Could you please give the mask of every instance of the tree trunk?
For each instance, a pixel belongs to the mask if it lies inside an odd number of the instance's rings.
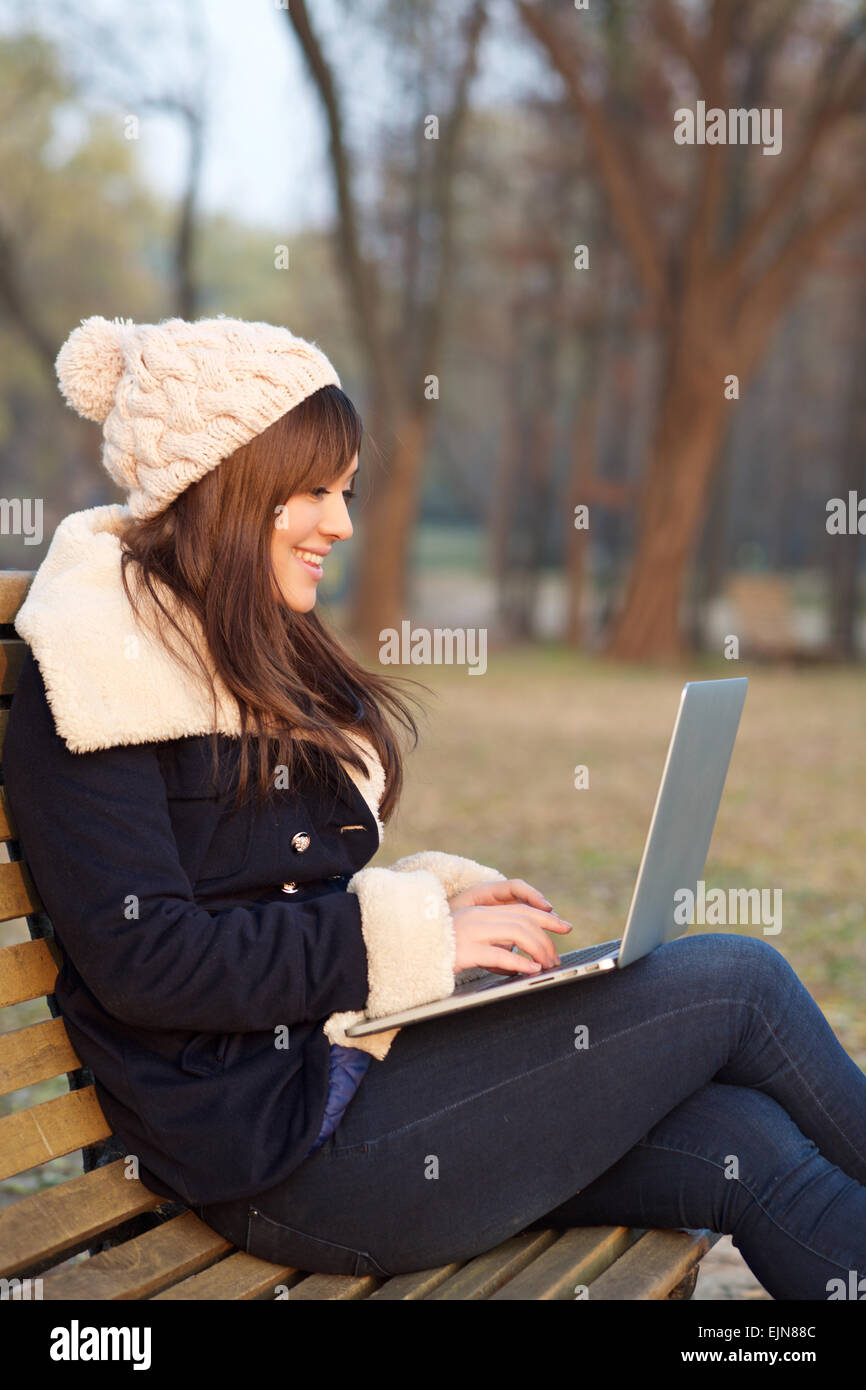
[[[506,368],[506,397],[503,404],[504,424],[498,474],[489,521],[489,542],[490,570],[495,590],[497,624],[510,640],[513,636],[513,616],[510,605],[509,578],[514,532],[513,522],[518,498],[518,487],[524,453],[522,439],[523,424],[522,383],[525,349],[525,321],[528,307],[521,295],[515,295],[511,305],[510,326],[510,353]]]
[[[630,660],[668,660],[680,657],[683,649],[679,615],[679,605],[726,422],[724,413],[732,404],[724,399],[722,378],[710,372],[692,373],[687,353],[682,355],[685,367],[669,377],[651,450],[641,509],[640,537],[620,613],[606,648],[609,655]]]
[[[360,644],[370,652],[378,650],[383,628],[399,628],[402,620],[411,617],[406,589],[410,558],[409,551],[417,509],[417,498],[421,467],[429,431],[431,403],[424,402],[427,408],[415,409],[403,417],[394,432],[393,444],[388,450],[388,472],[380,480],[365,513],[365,562],[359,574],[352,614],[352,629]]]
[[[599,360],[600,324],[597,320],[589,331],[583,373],[583,385],[572,426],[572,467],[567,498],[565,522],[567,533],[565,545],[566,610],[563,638],[566,643],[576,646],[582,642],[584,636],[581,609],[586,578],[589,547],[589,531],[584,528],[575,528],[575,507],[589,502],[590,488],[597,471],[596,449],[599,403]]]
[[[839,660],[852,661],[857,659],[857,622],[860,561],[864,540],[858,532],[842,535],[826,535],[825,543],[829,558],[830,620],[830,649]],[[846,414],[846,425],[838,474],[837,494],[847,502],[849,492],[853,491],[862,496],[866,487],[866,408],[863,403],[862,386],[862,368],[866,360],[866,336],[862,315],[858,318],[857,339],[852,351]],[[859,305],[866,308],[866,290],[860,289]]]

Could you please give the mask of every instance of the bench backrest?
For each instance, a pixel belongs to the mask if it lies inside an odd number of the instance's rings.
[[[60,1075],[77,1072],[82,1065],[69,1041],[62,1019],[58,1017],[52,991],[61,960],[51,927],[25,861],[21,857],[4,788],[0,787],[0,839],[4,851],[0,869],[0,921],[25,918],[31,939],[0,948],[0,1006],[5,1010],[45,996],[52,1018],[0,1034],[0,1099]],[[82,1076],[71,1078],[75,1088],[49,1101],[13,1109],[7,1100],[0,1123],[0,1181],[103,1139],[110,1133],[91,1086],[81,1086]],[[0,580],[0,747],[5,736],[10,704],[27,647],[11,626],[34,575],[32,571],[1,571]]]
[[[160,1202],[140,1184],[122,1181],[120,1153],[98,1101],[90,1071],[84,1067],[71,1044],[52,993],[62,958],[51,925],[19,847],[4,787],[0,786],[0,923],[24,919],[27,929],[5,934],[17,938],[0,947],[0,1005],[3,1031],[0,1035],[0,1184],[26,1173],[46,1200],[35,1214],[31,1198],[22,1202],[19,1222],[7,1188],[0,1211],[4,1236],[0,1244],[0,1280],[11,1271],[48,1269],[63,1251],[86,1249],[95,1238],[132,1219]],[[9,710],[26,649],[12,625],[34,576],[32,571],[0,571],[0,771]],[[43,1166],[81,1149],[84,1173],[96,1177],[92,1169],[107,1165],[97,1181],[83,1186],[81,1175],[57,1184],[57,1173]],[[29,1002],[45,999],[50,1017],[20,1026]]]
[[[765,654],[781,653],[788,650],[795,639],[794,622],[794,608],[790,582],[785,576],[761,573],[736,572],[729,575],[724,588],[724,598],[733,605],[744,646],[750,652]]]

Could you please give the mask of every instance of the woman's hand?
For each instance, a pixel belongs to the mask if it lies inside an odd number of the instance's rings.
[[[558,917],[542,894],[522,880],[511,879],[473,885],[448,899],[456,943],[454,974],[474,966],[482,967],[494,973],[537,973],[543,968],[552,968],[560,962],[558,952],[545,933],[550,930],[566,934],[571,930],[571,924]],[[533,958],[528,960],[510,949],[514,944]]]

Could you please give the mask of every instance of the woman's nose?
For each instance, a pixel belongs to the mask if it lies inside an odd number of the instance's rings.
[[[333,513],[329,513],[327,517],[323,518],[322,527],[326,534],[337,539],[347,539],[353,535],[353,526],[347,504],[341,498]]]

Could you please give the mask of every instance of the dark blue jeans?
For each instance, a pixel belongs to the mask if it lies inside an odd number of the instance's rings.
[[[763,1287],[776,1299],[828,1299],[831,1280],[866,1279],[866,1077],[843,1049],[814,1000],[780,953],[764,939],[711,932],[675,939],[623,970],[403,1028],[383,1063],[375,1060],[332,1137],[278,1186],[253,1198],[199,1209],[204,1220],[249,1254],[315,1272],[388,1275],[424,1269],[478,1255],[529,1226],[620,1224],[641,1228],[701,1228],[729,1234]]]

